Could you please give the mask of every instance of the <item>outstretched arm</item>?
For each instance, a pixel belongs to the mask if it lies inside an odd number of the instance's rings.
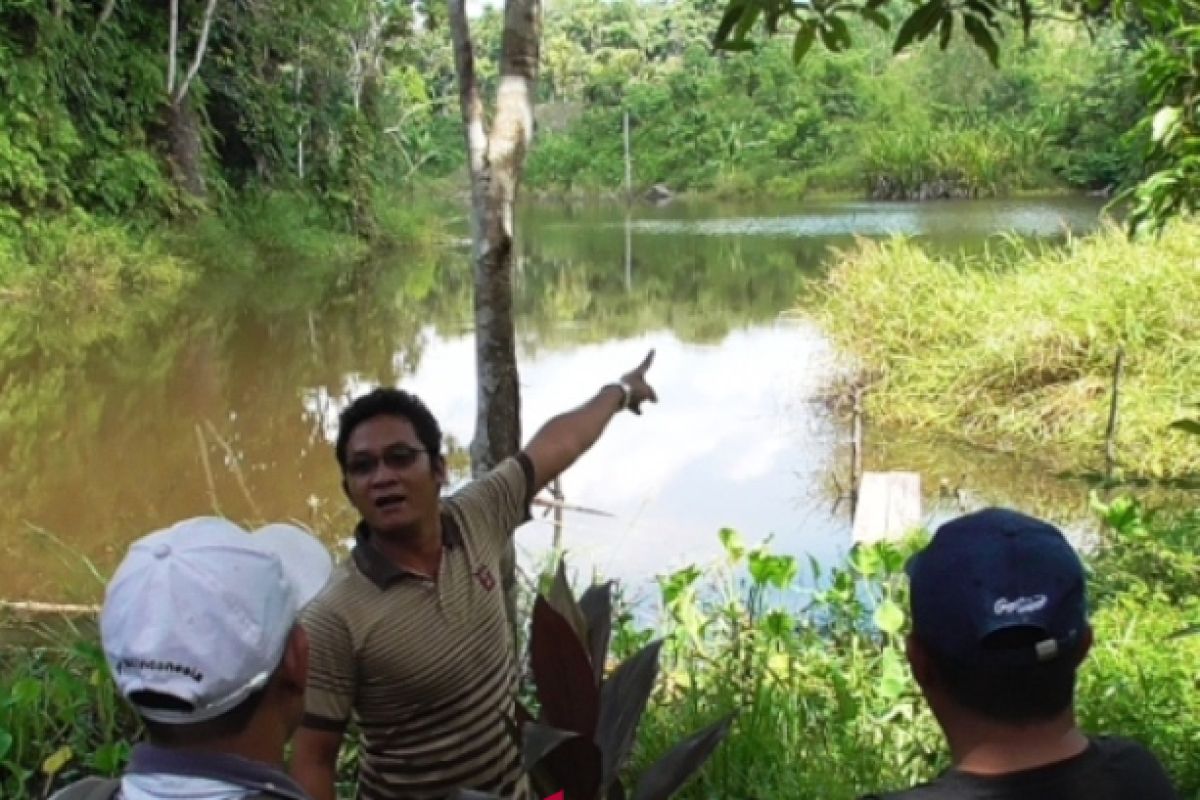
[[[655,391],[647,382],[645,376],[653,361],[655,351],[651,350],[638,367],[622,376],[620,383],[614,382],[603,387],[593,398],[573,410],[557,415],[545,423],[523,449],[533,465],[534,481],[529,494],[536,494],[572,464],[597,441],[613,416],[626,407],[639,415],[644,401],[658,402]]]

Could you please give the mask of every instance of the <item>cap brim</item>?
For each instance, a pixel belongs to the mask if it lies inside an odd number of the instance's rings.
[[[277,523],[262,527],[250,534],[254,546],[275,555],[283,567],[286,577],[296,593],[298,608],[302,608],[318,595],[328,582],[333,568],[332,558],[327,549],[313,536],[297,526]]]

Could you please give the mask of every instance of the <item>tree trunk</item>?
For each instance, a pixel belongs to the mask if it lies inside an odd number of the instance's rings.
[[[484,111],[474,64],[474,54],[464,0],[449,0],[449,14],[471,186],[471,229],[474,284],[474,313],[476,344],[477,408],[476,428],[470,448],[473,474],[480,475],[520,449],[520,405],[512,300],[512,274],[515,201],[525,159],[533,134],[533,103],[538,67],[541,26],[541,0],[506,0],[496,112],[490,136],[485,128]],[[515,554],[511,540],[501,567],[510,622],[516,627]]]
[[[170,149],[170,160],[175,184],[195,198],[203,200],[206,196],[206,187],[203,174],[203,147],[198,118],[192,107],[189,95],[185,95],[176,102],[168,103],[168,133]]]

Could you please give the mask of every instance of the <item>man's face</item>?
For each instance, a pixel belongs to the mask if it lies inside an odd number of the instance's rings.
[[[360,423],[352,432],[347,442],[344,475],[347,496],[373,532],[384,535],[411,533],[421,520],[436,515],[444,473],[436,454],[427,453],[410,421],[398,416],[380,415]]]

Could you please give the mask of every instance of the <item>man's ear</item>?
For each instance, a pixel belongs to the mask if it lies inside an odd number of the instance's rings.
[[[293,627],[284,650],[284,654],[277,672],[278,678],[287,687],[300,692],[304,691],[307,683],[309,656],[309,642],[307,634],[301,624],[296,623]]]
[[[918,685],[924,688],[934,680],[934,668],[928,652],[916,636],[910,633],[906,638],[906,655],[912,673]]]
[[[1094,637],[1093,630],[1089,624],[1085,629],[1081,637],[1078,652],[1076,658],[1076,665],[1081,664],[1087,657],[1094,642]]]
[[[436,481],[440,486],[444,486],[447,482],[446,461],[444,457],[440,455],[436,455],[431,461],[431,468]]]

